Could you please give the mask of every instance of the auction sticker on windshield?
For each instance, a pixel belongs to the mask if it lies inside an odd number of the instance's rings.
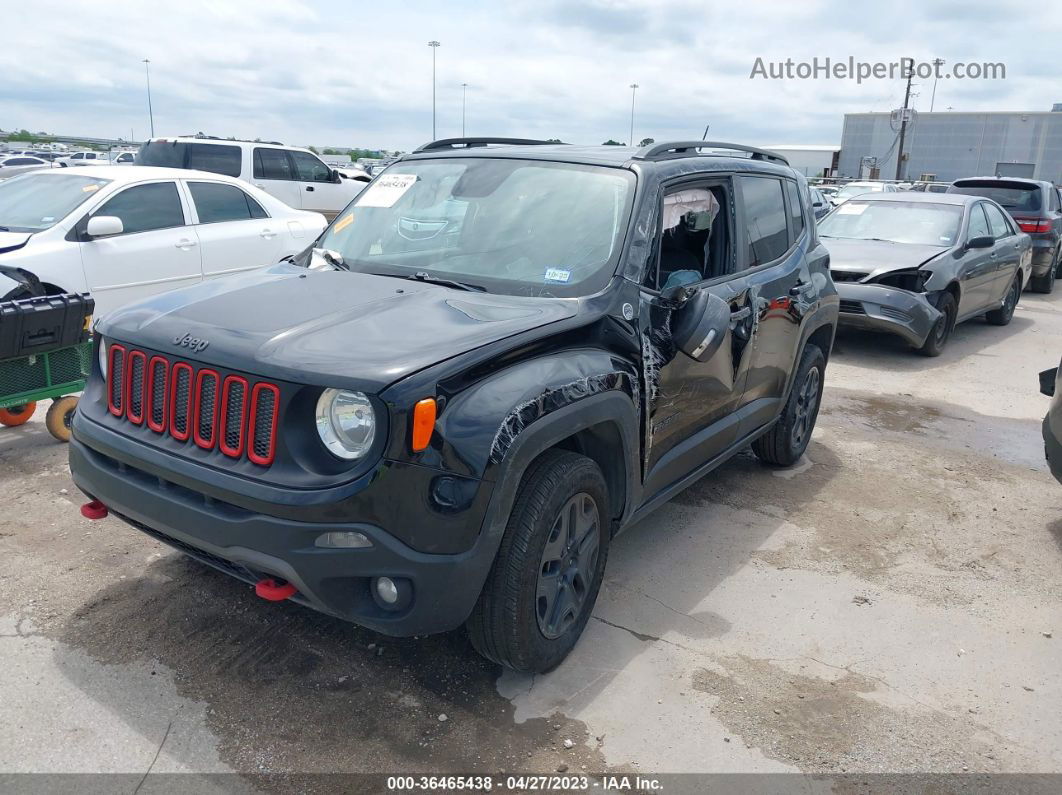
[[[370,185],[357,204],[362,207],[380,207],[385,208],[392,207],[418,179],[417,175],[403,174],[388,174],[380,177]]]

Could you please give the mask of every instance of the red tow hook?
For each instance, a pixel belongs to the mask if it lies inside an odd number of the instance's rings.
[[[91,520],[98,520],[108,517],[108,509],[100,500],[93,500],[80,506],[81,515]]]
[[[297,591],[296,587],[290,583],[284,583],[282,584],[271,578],[261,580],[255,584],[255,589],[256,595],[266,600],[277,602],[285,600],[294,595]]]

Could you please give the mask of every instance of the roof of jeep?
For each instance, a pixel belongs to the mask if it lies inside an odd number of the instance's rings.
[[[536,145],[476,146],[467,148],[426,150],[403,155],[400,160],[467,158],[492,158],[521,159],[616,167],[637,167],[642,170],[655,169],[663,176],[689,172],[691,163],[698,163],[697,171],[763,171],[778,174],[793,174],[792,169],[780,164],[739,155],[705,152],[693,155],[665,157],[658,159],[633,159],[640,147],[595,145],[542,144]]]

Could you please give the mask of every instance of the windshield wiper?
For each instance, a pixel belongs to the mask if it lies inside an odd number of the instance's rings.
[[[399,277],[449,287],[467,291],[486,292],[486,288],[482,286],[466,282],[443,278],[434,277],[425,271],[421,271],[409,276]]]

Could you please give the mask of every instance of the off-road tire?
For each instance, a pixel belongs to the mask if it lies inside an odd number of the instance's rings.
[[[564,450],[549,450],[534,461],[523,478],[494,564],[466,626],[472,645],[485,657],[515,671],[542,673],[559,665],[575,645],[589,619],[601,585],[611,532],[606,483],[598,466],[589,458]],[[597,523],[598,549],[595,566],[578,615],[562,634],[552,639],[543,634],[536,611],[536,602],[543,555],[561,508],[580,493],[588,494],[596,504],[599,519]]]
[[[958,305],[953,295],[949,292],[943,292],[937,302],[937,308],[941,311],[942,315],[932,329],[921,347],[917,349],[919,354],[929,357],[935,357],[940,355],[946,346],[954,327],[957,315]]]
[[[823,352],[814,344],[808,344],[804,348],[788,399],[779,419],[766,434],[762,435],[752,443],[752,451],[764,463],[776,466],[790,466],[796,463],[804,453],[810,440],[820,407],[826,362]],[[813,395],[813,403],[808,402]],[[817,376],[817,382],[811,383]]]

